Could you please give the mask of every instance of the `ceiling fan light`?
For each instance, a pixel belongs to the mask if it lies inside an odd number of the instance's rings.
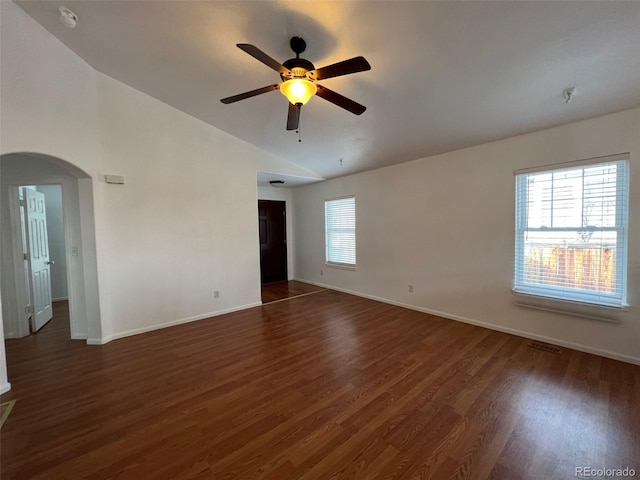
[[[317,86],[309,80],[302,78],[295,78],[283,82],[280,86],[280,91],[289,101],[293,105],[301,104],[302,105],[306,104],[311,97],[317,93]]]

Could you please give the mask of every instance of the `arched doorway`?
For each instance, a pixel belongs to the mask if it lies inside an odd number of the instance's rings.
[[[20,337],[29,334],[28,319],[25,315],[24,299],[26,295],[21,245],[16,245],[20,238],[14,214],[11,210],[17,204],[12,196],[16,194],[18,185],[60,185],[62,196],[67,282],[71,338],[84,339],[91,343],[100,343],[101,333],[98,298],[92,179],[88,174],[70,163],[52,156],[25,152],[0,155],[0,192],[2,200],[0,204],[0,223],[1,227],[0,244],[1,256],[0,295],[2,299],[3,341],[5,337]]]

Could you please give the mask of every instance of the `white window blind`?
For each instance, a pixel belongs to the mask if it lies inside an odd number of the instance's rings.
[[[325,228],[326,262],[331,264],[351,266],[355,266],[356,260],[355,203],[355,197],[349,197],[330,200],[325,201]]]
[[[514,291],[520,293],[607,306],[623,306],[626,301],[626,274],[628,191],[628,160],[615,160],[542,171],[516,174],[516,239]]]

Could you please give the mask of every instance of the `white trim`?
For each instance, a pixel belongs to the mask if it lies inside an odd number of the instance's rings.
[[[72,334],[71,337],[72,340],[87,340],[88,338],[87,334]]]
[[[357,263],[357,227],[355,194],[324,200],[324,238],[325,264],[327,267],[347,269],[348,270],[355,270]],[[349,263],[330,260],[330,250],[333,251],[330,247],[329,237],[333,234],[329,232],[344,230],[350,231],[350,227],[329,227],[329,218],[335,219],[342,218],[342,214],[330,214],[329,211],[335,212],[332,206],[335,202],[340,202],[346,200],[353,200],[353,234],[354,240],[353,251],[354,263]],[[344,253],[345,248],[337,247],[338,253]],[[338,207],[337,211],[344,213],[343,207]]]
[[[516,329],[500,326],[485,322],[417,306],[345,289],[303,279],[296,278],[295,280],[350,294],[361,297],[421,312],[452,320],[458,321],[517,336],[541,341],[592,354],[637,365],[640,365],[640,358],[634,357],[575,343],[535,334]]]
[[[515,254],[513,293],[520,296],[518,304],[535,308],[556,310],[571,314],[609,321],[618,321],[620,316],[602,308],[611,307],[621,309],[626,308],[628,237],[629,153],[561,164],[540,169],[516,171]],[[580,285],[566,284],[552,285],[555,274],[547,272],[530,272],[527,266],[525,251],[529,241],[533,248],[560,247],[575,249],[589,248],[598,249],[613,247],[612,261],[616,266],[613,273],[613,292],[607,292],[599,284],[592,290]],[[611,189],[615,198],[615,213],[606,212],[606,216],[615,225],[599,226],[585,226],[586,201],[585,196],[587,169],[593,165],[595,178],[601,180],[600,188]],[[557,192],[562,192],[555,185],[555,174],[566,171],[576,175],[576,179],[582,181],[579,192],[571,191],[571,208],[578,206],[581,213],[580,219],[572,217],[572,226],[558,226],[554,224],[555,213],[558,208],[553,205]],[[536,220],[535,225],[529,225],[529,216],[538,210],[539,206],[532,209],[531,204],[538,200],[547,201],[539,198],[540,192],[531,191],[531,180],[542,176],[550,177],[541,181],[545,189],[549,189],[551,220]],[[615,243],[608,235],[592,243],[569,239],[582,231],[597,232],[615,234]],[[549,236],[547,241],[544,237],[534,240],[528,234],[542,233]],[[543,305],[541,298],[550,299]],[[548,304],[552,301],[565,303]],[[612,174],[608,167],[615,168]],[[598,194],[605,195],[605,189]]]
[[[68,296],[64,296],[66,297],[60,297],[52,298],[52,302],[65,301],[69,300],[68,299]]]
[[[628,305],[622,306],[612,306],[567,300],[556,298],[524,293],[525,292],[511,291],[516,298],[515,304],[521,307],[534,309],[570,315],[578,317],[601,321],[609,323],[619,324],[623,323],[621,314],[628,311]]]
[[[25,313],[25,308],[31,304],[30,292],[27,292],[26,286],[28,279],[25,275],[25,264],[23,246],[23,237],[21,217],[21,207],[19,198],[20,187],[16,185],[8,185],[9,195],[8,203],[9,207],[9,219],[11,228],[12,256],[14,272],[13,273],[13,287],[7,287],[7,290],[14,294],[13,300],[15,309],[15,318],[10,317],[5,319],[5,324],[9,324],[11,328],[15,329],[17,337],[13,338],[20,338],[30,334],[29,315]]]
[[[9,392],[11,389],[11,384],[10,382],[6,382],[6,383],[0,385],[0,395]]]
[[[253,303],[218,311],[211,312],[199,315],[171,321],[160,324],[124,331],[100,338],[88,338],[85,342],[89,345],[103,345],[113,340],[119,339],[160,329],[191,322],[214,317],[226,314],[261,306],[264,305],[260,302],[255,302]]]
[[[593,164],[604,163],[630,159],[630,152],[625,152],[616,154],[585,159],[562,162],[542,165],[526,168],[514,170],[514,175],[517,175],[530,173],[543,172],[547,170],[559,170]]]
[[[85,308],[89,308],[86,304],[87,286],[79,287],[78,279],[86,267],[84,259],[79,262],[74,259],[71,254],[71,246],[77,245],[82,252],[85,248],[82,239],[82,228],[81,209],[82,197],[80,191],[80,178],[59,182],[62,201],[62,223],[64,238],[65,260],[67,268],[66,272],[67,294],[70,329],[70,338],[79,339],[83,334],[85,339],[89,330],[88,319],[85,312],[81,315],[82,307],[78,299],[84,297]],[[70,195],[70,184],[75,184],[75,192],[78,196],[77,212],[73,207],[76,202]],[[76,215],[79,228],[79,237],[74,241],[75,233],[71,227]],[[70,214],[75,211],[75,215]]]
[[[327,262],[326,261],[325,266],[329,268],[342,269],[340,270],[356,271],[356,265],[354,264],[349,264],[333,262]]]
[[[352,198],[356,199],[355,198],[355,194],[348,194],[350,195],[346,195],[335,197],[327,198],[326,197],[324,201],[327,202]]]

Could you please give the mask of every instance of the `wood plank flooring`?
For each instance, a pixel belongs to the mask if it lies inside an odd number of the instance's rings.
[[[263,304],[317,292],[325,290],[325,288],[298,281],[292,280],[290,281],[278,282],[262,285],[261,294],[261,298]]]
[[[575,479],[575,467],[631,467],[640,471],[640,367],[566,349],[557,354],[529,347],[529,340],[329,290],[314,294],[93,346],[69,339],[65,305],[56,305],[54,320],[36,335],[6,342],[11,390],[1,401],[17,400],[1,433],[1,479],[266,479],[270,480],[405,479]]]

